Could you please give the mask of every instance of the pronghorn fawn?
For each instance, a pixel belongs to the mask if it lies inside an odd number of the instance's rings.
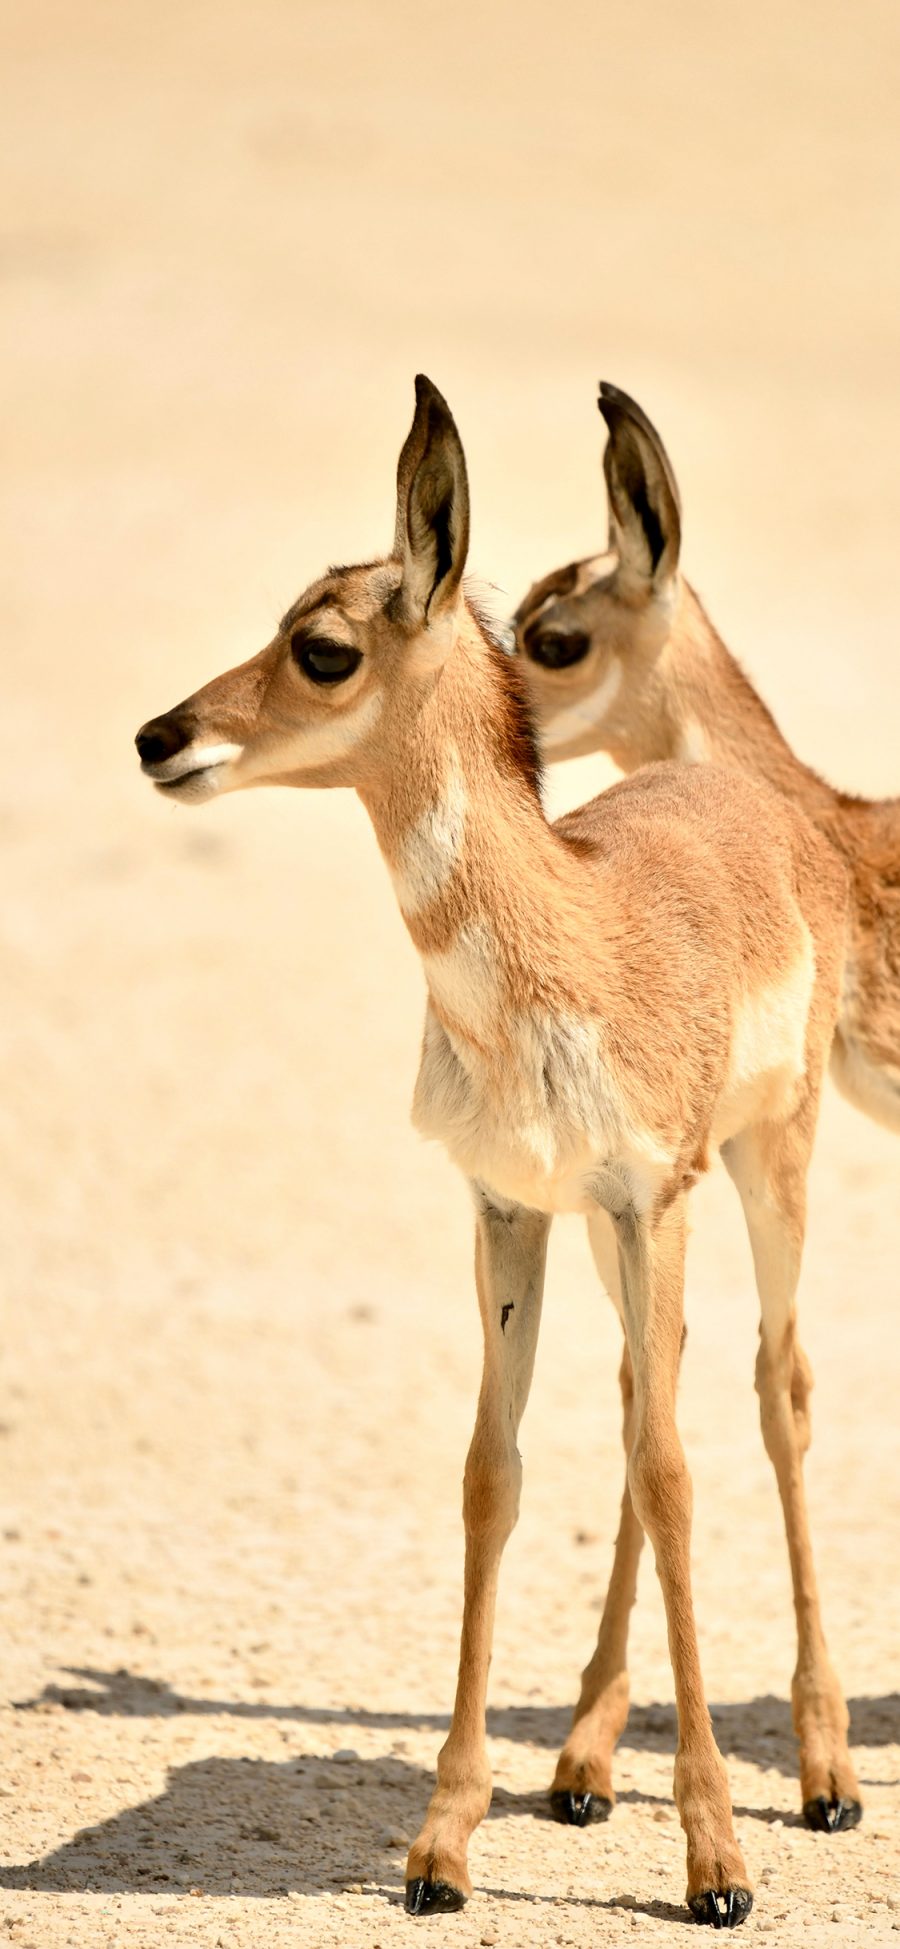
[[[639,406],[620,390],[603,382],[598,403],[608,430],[604,464],[609,506],[608,548],[604,553],[568,565],[536,582],[520,606],[512,624],[546,756],[563,758],[605,749],[625,773],[654,760],[710,761],[763,778],[804,810],[845,859],[851,878],[850,920],[844,988],[831,1056],[831,1074],[844,1095],[873,1118],[900,1131],[900,799],[870,802],[835,790],[795,755],[759,696],[711,624],[694,590],[679,573],[681,513],[675,476],[660,437]]]
[[[745,1203],[763,1307],[759,1375],[767,1440],[787,1513],[803,1649],[794,1693],[806,1800],[859,1809],[843,1700],[826,1654],[817,1603],[800,1465],[806,1442],[806,1366],[796,1338],[794,1299],[804,1232],[805,1179],[842,977],[847,879],[838,858],[800,812],[763,785],[710,767],[654,766],[551,826],[542,811],[535,747],[518,664],[499,648],[463,590],[470,510],[463,448],[448,407],[431,382],[417,379],[415,417],[398,464],[395,542],[386,559],[328,571],[293,604],[268,647],[143,728],[136,739],[144,771],[169,798],[194,804],[247,785],[354,786],[369,813],[429,990],[413,1118],[422,1133],[441,1140],[471,1183],[475,1209],[475,1276],[484,1334],[484,1371],[464,1481],[465,1583],[458,1691],[432,1799],[408,1859],[406,1905],[416,1915],[458,1908],[470,1893],[467,1842],[491,1802],[485,1709],[499,1560],[518,1513],[521,1467],[516,1440],[535,1360],[549,1223],[556,1212],[583,1213],[594,1236],[614,1230],[630,1376],[625,1433],[633,1517],[651,1537],[664,1598],[680,1728],[673,1788],[687,1842],[687,1900],[696,1918],[718,1928],[737,1926],[752,1908],[751,1884],[734,1833],[728,1785],[704,1696],[690,1581],[691,1484],[676,1425],[687,1192],[718,1145]],[[611,1730],[621,1703],[621,1663],[614,1629],[589,1667],[579,1719],[556,1772],[555,1803],[575,1819],[610,1798]]]

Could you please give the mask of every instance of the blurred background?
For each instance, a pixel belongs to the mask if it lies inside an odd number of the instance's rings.
[[[392,534],[395,465],[420,368],[448,395],[467,450],[473,502],[472,562],[503,617],[538,573],[602,545],[606,530],[595,381],[608,377],[637,396],[661,430],[682,486],[686,570],[798,750],[846,790],[887,794],[900,779],[896,572],[900,466],[900,14],[884,1],[602,6],[289,0],[35,4],[7,23],[0,323],[3,444],[2,968],[4,1637],[11,1792],[2,1882],[13,1920],[43,1943],[161,1941],[170,1909],[185,1940],[249,1942],[264,1894],[270,1941],[382,1941],[399,1931],[404,1836],[415,1832],[454,1682],[461,1565],[459,1485],[480,1367],[467,1192],[447,1161],[408,1127],[424,987],[363,811],[351,794],[250,793],[195,814],[165,805],[138,776],[136,726],[265,643],[285,606],[329,562],[371,557]],[[696,1484],[696,1591],[706,1671],[752,1867],[788,1891],[792,1920],[882,1899],[898,1773],[896,1695],[898,1152],[893,1139],[828,1095],[818,1149],[800,1320],[818,1378],[809,1487],[829,1636],[854,1712],[871,1819],[829,1855],[790,1822],[799,1803],[786,1708],[794,1629],[780,1515],[751,1391],[757,1310],[738,1206],[718,1168],[696,1194],[681,1421]],[[539,1802],[597,1620],[620,1498],[618,1331],[573,1222],[553,1235],[543,1347],[525,1431],[525,1509],[506,1563],[491,1685],[500,1799],[472,1852],[481,1901],[452,1927],[474,1943],[487,1916],[521,1942],[618,1940],[630,1918],[609,1905],[629,1890],[662,1941],[683,1891],[680,1846],[668,1799],[675,1725],[661,1605],[648,1562],[634,1634],[635,1718],[623,1745],[615,1842],[548,1829]],[[553,805],[578,803],[613,775],[597,758],[553,774]],[[510,1908],[502,1892],[525,1889],[553,1907]]]

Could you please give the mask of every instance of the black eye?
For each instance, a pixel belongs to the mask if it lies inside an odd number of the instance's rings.
[[[350,677],[362,661],[361,653],[353,647],[319,638],[305,637],[299,633],[291,639],[291,650],[296,661],[305,674],[316,684],[337,684]]]
[[[546,631],[526,644],[527,655],[535,662],[550,669],[559,669],[573,664],[584,658],[590,647],[590,638],[583,632]]]

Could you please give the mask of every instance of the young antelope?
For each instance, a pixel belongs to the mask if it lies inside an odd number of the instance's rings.
[[[451,413],[433,384],[417,379],[415,419],[399,459],[394,547],[385,559],[327,572],[293,603],[269,646],[142,729],[136,740],[144,771],[164,795],[192,805],[249,785],[354,786],[369,814],[429,991],[413,1118],[424,1135],[439,1138],[470,1181],[475,1209],[475,1276],[484,1334],[484,1373],[464,1482],[466,1561],[458,1693],[433,1796],[407,1864],[407,1908],[416,1915],[458,1908],[470,1893],[467,1842],[491,1802],[485,1706],[499,1560],[518,1513],[521,1465],[516,1441],[535,1361],[548,1231],[555,1213],[583,1214],[625,1327],[627,1493],[612,1597],[553,1787],[556,1810],[576,1821],[611,1806],[610,1755],[628,1705],[622,1653],[642,1528],[651,1536],[665,1604],[680,1731],[673,1788],[687,1842],[687,1901],[696,1918],[718,1928],[742,1923],[753,1904],[750,1880],[734,1833],[728,1784],[704,1697],[690,1580],[691,1484],[676,1425],[687,1193],[718,1146],[741,1194],[754,1250],[762,1313],[758,1375],[766,1443],[775,1465],[791,1542],[802,1650],[794,1691],[805,1801],[858,1817],[858,1791],[846,1744],[847,1715],[820,1625],[802,1482],[808,1373],[795,1330],[795,1293],[804,1234],[806,1173],[841,988],[847,879],[839,858],[798,809],[762,784],[710,767],[652,766],[551,826],[542,811],[535,747],[518,664],[500,650],[463,590],[470,507],[463,450]]]

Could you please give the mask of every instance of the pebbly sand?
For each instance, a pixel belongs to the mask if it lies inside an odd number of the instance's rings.
[[[37,3],[12,21],[6,47],[7,198],[0,244],[5,533],[1,813],[4,847],[0,1229],[6,1302],[2,1381],[3,1816],[0,1935],[27,1949],[324,1949],[324,1945],[608,1945],[683,1941],[683,1844],[670,1794],[675,1725],[660,1597],[647,1559],[633,1634],[633,1700],[609,1826],[580,1833],[549,1824],[544,1795],[598,1617],[621,1491],[616,1329],[576,1222],[555,1228],[538,1373],[526,1421],[524,1514],[506,1557],[490,1689],[495,1802],[470,1851],[476,1896],[462,1915],[417,1925],[402,1913],[403,1854],[423,1812],[455,1678],[462,1544],[458,1492],[480,1365],[466,1190],[408,1126],[424,986],[362,808],[349,794],[256,793],[194,814],[165,806],[140,779],[130,741],[139,723],[262,644],[287,601],[328,561],[368,557],[390,535],[394,468],[420,367],[447,392],[467,447],[473,493],[473,556],[504,615],[536,572],[600,546],[605,530],[594,383],[602,373],[636,394],[662,430],[684,493],[687,569],[801,752],[848,789],[887,793],[900,784],[896,532],[900,485],[898,19],[888,4],[588,7],[280,4]],[[747,1940],[873,1945],[900,1932],[900,1664],[897,1641],[900,1152],[830,1092],[818,1142],[800,1320],[817,1379],[808,1484],[829,1643],[848,1694],[867,1815],[859,1831],[829,1839],[803,1829],[787,1702],[794,1634],[780,1512],[751,1389],[757,1307],[737,1202],[718,1167],[695,1194],[681,1421],[695,1482],[695,1591],[706,1679],[757,1896]],[[613,775],[596,759],[553,775],[553,803],[575,804]]]

